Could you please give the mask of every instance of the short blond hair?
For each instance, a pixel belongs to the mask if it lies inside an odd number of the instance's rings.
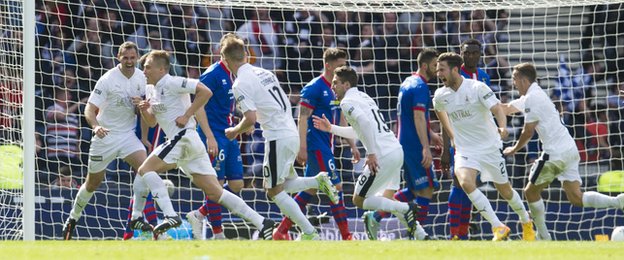
[[[226,60],[236,62],[244,62],[246,54],[245,43],[241,38],[234,34],[229,33],[223,36],[221,40],[221,54]]]
[[[144,60],[151,59],[158,65],[161,66],[168,70],[170,67],[170,56],[168,52],[161,50],[153,50],[148,53],[146,58]]]

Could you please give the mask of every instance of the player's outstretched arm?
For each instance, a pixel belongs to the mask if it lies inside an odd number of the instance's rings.
[[[516,107],[511,104],[513,103],[503,103],[505,104],[501,104],[501,108],[502,108],[505,115],[510,115],[520,112],[522,112],[516,108]]]
[[[524,147],[530,140],[533,136],[538,123],[538,121],[535,122],[525,123],[524,127],[518,140],[514,146],[508,147],[502,153],[506,156],[512,155]]]
[[[323,114],[322,118],[317,116],[313,115],[313,121],[314,127],[322,131],[326,132],[330,132],[341,137],[348,138],[357,138],[357,136],[354,131],[352,127],[344,127],[338,126],[331,124],[324,114]]]
[[[193,115],[195,115],[200,108],[204,107],[212,95],[212,91],[205,86],[202,82],[197,84],[195,91],[195,97],[191,105],[185,112],[182,116],[178,117],[175,121],[177,126],[181,128],[185,126]]]
[[[236,126],[228,128],[225,130],[225,134],[228,139],[232,140],[238,136],[238,135],[247,131],[251,128],[254,127],[256,120],[257,120],[256,111],[252,110],[247,110],[249,111],[244,112],[244,115],[242,119]]]

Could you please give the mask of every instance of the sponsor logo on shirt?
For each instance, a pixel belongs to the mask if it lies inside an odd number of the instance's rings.
[[[227,85],[227,80],[226,79],[222,79],[222,85]]]
[[[524,112],[527,113],[531,112],[530,111],[530,108],[525,108]]]
[[[98,162],[103,160],[103,156],[91,156],[91,161]]]
[[[327,91],[325,91],[327,90],[323,91],[323,96],[328,96],[329,95]]]
[[[97,89],[95,89],[94,92],[95,94],[100,95],[101,95],[101,90]]]
[[[182,83],[181,88],[186,88],[187,84],[187,79],[184,79]]]
[[[471,117],[472,115],[470,111],[468,110],[459,110],[452,113],[450,113],[449,117],[454,121],[456,121]]]
[[[347,114],[351,115],[355,108],[353,107],[351,107],[347,112]]]

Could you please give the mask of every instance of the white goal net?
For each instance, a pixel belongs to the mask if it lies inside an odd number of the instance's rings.
[[[382,0],[206,1],[50,0],[36,1],[35,30],[35,61],[23,61],[23,1],[0,0],[0,240],[22,239],[23,174],[35,174],[35,239],[60,239],[63,222],[67,217],[78,188],[85,182],[91,131],[83,116],[86,100],[100,76],[115,65],[117,49],[124,41],[135,41],[142,54],[154,49],[168,50],[173,56],[172,74],[196,78],[211,64],[218,61],[218,41],[223,34],[235,31],[249,42],[252,63],[275,72],[294,107],[293,115],[297,116],[301,88],[323,70],[322,53],[327,47],[340,47],[349,53],[348,63],[360,74],[360,89],[375,99],[392,129],[396,130],[398,90],[401,82],[416,71],[416,56],[425,47],[458,52],[460,43],[468,39],[478,39],[483,47],[479,66],[491,77],[490,86],[501,101],[507,102],[519,96],[511,82],[511,67],[522,62],[532,62],[537,66],[539,82],[558,107],[564,123],[576,141],[581,154],[580,172],[584,190],[616,194],[624,192],[623,151],[624,141],[624,4],[620,1],[568,1],[514,0],[450,1]],[[105,181],[95,193],[78,224],[74,237],[78,239],[121,239],[124,233],[133,177],[130,167],[121,161],[115,161],[108,168]],[[547,225],[556,240],[592,240],[596,234],[609,234],[614,227],[624,223],[621,209],[580,209],[569,204],[557,181],[542,193],[547,206]],[[261,189],[263,149],[260,128],[252,135],[241,138],[245,186],[240,196],[263,216],[281,220],[281,215]],[[366,239],[361,218],[363,211],[355,208],[351,201],[355,181],[362,171],[363,163],[352,164],[348,146],[337,140],[335,152],[337,170],[343,179],[349,227],[356,239]],[[449,238],[448,202],[450,178],[441,174],[434,154],[441,187],[435,191],[424,227],[433,238]],[[162,178],[170,179],[176,187],[172,199],[181,216],[203,204],[203,194],[178,172],[168,172]],[[524,150],[506,160],[512,186],[520,192],[527,182],[528,170],[541,149],[535,138]],[[311,219],[327,212],[329,217],[321,217],[320,230],[324,239],[339,239],[327,198],[319,195],[306,209]],[[520,239],[521,229],[516,215],[489,185],[480,187],[493,202],[494,208],[501,220],[512,228],[512,239]],[[23,141],[21,129],[23,124],[35,124],[36,172],[21,172]],[[228,237],[250,238],[254,230],[224,209],[223,225]],[[24,88],[35,88],[35,122],[23,122],[22,95]],[[477,214],[473,214],[471,236],[475,239],[491,239],[491,227]],[[382,220],[382,236],[399,239],[403,231],[394,217]],[[522,117],[510,117],[507,126],[511,134],[505,145],[515,143],[523,124]],[[23,65],[27,62],[35,62],[34,86],[23,86]],[[190,238],[190,231],[183,229],[170,233],[172,238]],[[438,120],[432,120],[431,128],[439,132]],[[432,90],[440,84],[431,82]]]

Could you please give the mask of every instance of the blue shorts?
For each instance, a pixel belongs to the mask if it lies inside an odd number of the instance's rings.
[[[237,140],[230,140],[224,137],[215,137],[218,145],[218,153],[216,157],[211,157],[212,165],[216,172],[219,180],[243,180],[243,170],[242,159],[238,142]]]
[[[304,173],[304,177],[309,177],[316,176],[319,172],[323,171],[328,172],[331,182],[335,185],[341,182],[341,176],[337,173],[335,165],[333,153],[327,151],[317,150],[308,150],[308,154],[307,163]]]
[[[404,151],[405,153],[404,165],[404,173],[403,177],[407,187],[411,191],[418,191],[430,187],[435,188],[439,188],[439,183],[436,177],[435,173],[433,169],[433,165],[427,169],[424,168],[421,163],[422,159],[422,153],[417,153]]]

